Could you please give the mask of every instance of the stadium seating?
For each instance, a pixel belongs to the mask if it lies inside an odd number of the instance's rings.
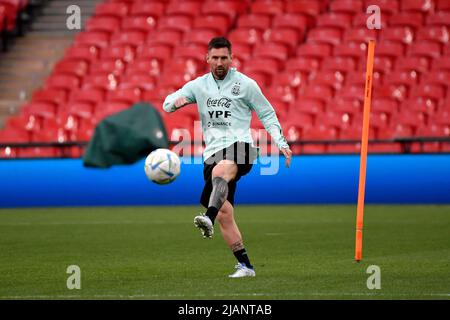
[[[255,80],[274,107],[288,138],[308,140],[359,139],[361,132],[364,92],[367,42],[372,39],[376,40],[371,123],[371,138],[389,140],[401,137],[448,136],[450,104],[450,50],[449,46],[450,6],[447,0],[340,0],[318,1],[305,0],[203,1],[160,1],[106,0],[96,6],[94,14],[87,22],[85,30],[78,34],[41,88],[34,93],[21,112],[25,120],[14,120],[0,132],[1,142],[11,135],[8,130],[16,130],[21,141],[62,139],[66,141],[86,140],[91,136],[95,125],[102,117],[124,109],[139,101],[148,101],[160,109],[165,97],[188,81],[208,71],[204,61],[208,40],[215,36],[227,35],[233,45],[233,65]],[[187,132],[194,133],[187,120],[198,119],[195,108],[186,108],[174,115],[163,116],[171,135],[176,138]],[[295,145],[295,152],[311,152],[356,153],[361,146],[357,143],[347,144],[317,144]],[[382,30],[368,30],[366,7],[377,4],[382,10]],[[57,150],[41,151],[10,148],[7,155],[3,147],[1,156],[42,155],[58,154]],[[370,145],[369,152],[402,152],[400,143],[375,143]],[[416,152],[442,152],[444,143],[435,142],[415,145]],[[11,29],[11,12],[4,9],[6,1],[0,0],[0,25]],[[60,119],[49,126],[49,134],[31,133],[24,126],[38,132],[43,126],[39,119],[53,117]],[[63,123],[67,135],[57,135]],[[257,119],[252,119],[252,126],[262,128]]]

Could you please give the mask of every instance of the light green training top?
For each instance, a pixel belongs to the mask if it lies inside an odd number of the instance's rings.
[[[174,105],[175,100],[183,96],[191,103],[197,103],[199,113],[206,146],[203,156],[207,159],[216,152],[229,146],[236,142],[246,142],[254,145],[250,129],[251,117],[251,112],[255,111],[258,117],[273,140],[279,148],[287,148],[288,146],[274,109],[265,97],[254,80],[239,72],[234,68],[230,68],[224,80],[216,80],[211,72],[186,83],[182,88],[167,96],[162,108],[169,113],[178,110]]]

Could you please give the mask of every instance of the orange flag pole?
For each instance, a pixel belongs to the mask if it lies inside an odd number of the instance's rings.
[[[363,119],[362,140],[361,144],[360,167],[358,199],[356,225],[355,255],[355,259],[358,263],[362,258],[363,222],[364,211],[365,193],[366,168],[368,147],[370,113],[372,90],[374,55],[375,41],[370,39],[368,46],[367,64],[366,73],[366,79],[364,95],[364,108]]]

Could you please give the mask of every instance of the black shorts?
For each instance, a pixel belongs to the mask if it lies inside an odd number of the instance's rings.
[[[236,189],[236,185],[240,178],[250,172],[254,162],[257,157],[257,149],[253,147],[248,143],[240,142],[236,142],[230,146],[217,152],[207,159],[205,160],[203,174],[204,175],[205,185],[199,202],[206,208],[208,208],[209,200],[212,189],[212,172],[217,163],[225,159],[234,161],[238,167],[238,171],[236,177],[228,183],[228,196],[227,200],[234,206],[234,197]]]

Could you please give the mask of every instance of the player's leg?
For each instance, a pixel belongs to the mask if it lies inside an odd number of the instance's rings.
[[[204,205],[207,209],[206,213],[195,217],[194,222],[195,226],[201,229],[204,238],[212,238],[214,231],[214,226],[215,219],[219,211],[228,197],[228,183],[235,178],[238,171],[238,167],[233,161],[227,160],[221,160],[218,164],[214,166],[211,172],[211,183],[207,192],[211,190],[208,198],[202,200],[206,200]]]
[[[236,272],[229,277],[236,277],[255,276],[255,273],[249,259],[248,255],[244,246],[241,234],[239,229],[235,221],[234,216],[234,209],[229,201],[225,201],[219,212],[217,216],[217,220],[219,221],[221,232],[223,236],[225,241],[232,251],[239,263],[238,263]]]
[[[212,170],[212,187],[213,187],[209,201],[208,207],[205,215],[209,217],[213,225],[220,209],[227,199],[229,190],[228,189],[228,183],[235,178],[238,172],[238,166],[234,161],[225,159],[220,161]]]

